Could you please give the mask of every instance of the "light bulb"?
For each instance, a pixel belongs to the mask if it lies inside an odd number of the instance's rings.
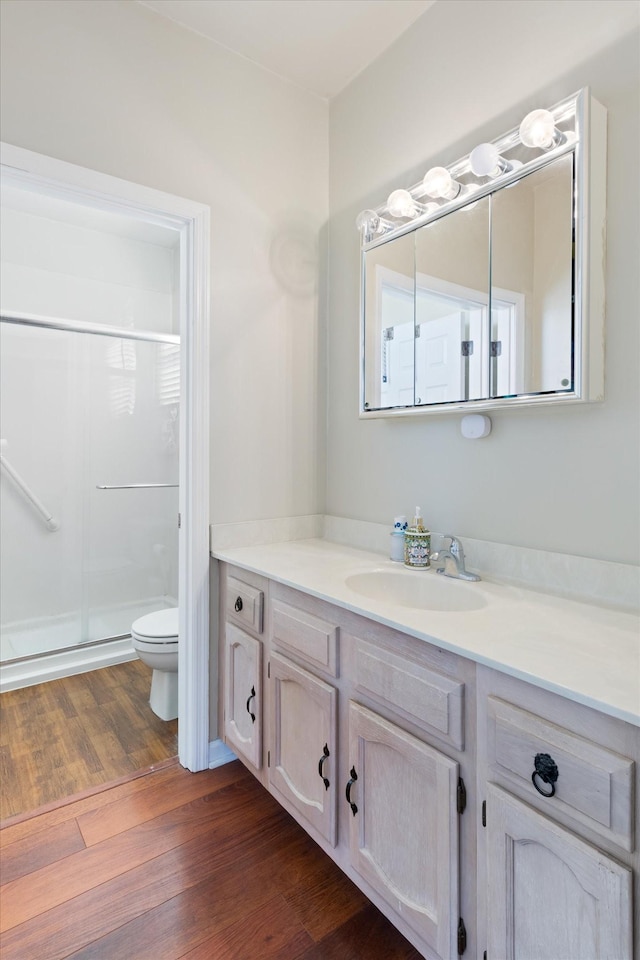
[[[387,208],[391,216],[395,218],[411,218],[420,212],[420,205],[417,204],[409,192],[404,189],[397,189],[390,194],[387,200]]]
[[[386,233],[394,229],[394,225],[389,221],[382,218],[372,209],[367,209],[360,212],[356,219],[356,224],[357,228],[361,233],[363,238],[372,237],[373,235]]]
[[[425,175],[423,182],[423,186],[426,193],[432,197],[441,197],[448,200],[453,199],[460,193],[461,184],[454,180],[447,169],[443,167],[433,167]]]
[[[367,208],[359,213],[356,219],[356,225],[358,230],[366,233],[375,232],[379,224],[380,219],[376,212]]]
[[[488,143],[482,143],[473,150],[470,155],[470,166],[474,176],[495,178],[508,169],[508,163],[500,154],[494,144]]]
[[[539,109],[531,112],[524,118],[520,126],[519,131],[521,141],[526,147],[534,148],[549,149],[562,143],[565,138],[556,128],[553,116],[548,110]]]
[[[496,178],[502,174],[511,172],[523,166],[522,162],[518,160],[506,160],[499,152],[496,146],[490,143],[482,143],[472,151],[469,158],[471,170],[475,176],[482,177]]]

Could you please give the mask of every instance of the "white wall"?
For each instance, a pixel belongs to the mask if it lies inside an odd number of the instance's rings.
[[[617,0],[565,2],[439,0],[385,53],[332,102],[330,133],[330,256],[329,260],[327,514],[384,523],[420,504],[431,528],[470,537],[629,563],[639,562],[639,396],[638,252],[639,80],[638,3]],[[358,350],[359,238],[353,222],[359,210],[381,204],[392,188],[414,184],[433,163],[451,163],[478,144],[511,129],[532,108],[551,105],[587,84],[609,113],[606,401],[596,406],[495,412],[491,437],[479,442],[461,438],[458,415],[362,422],[358,420]]]
[[[164,598],[177,597],[177,489],[97,491],[97,484],[177,483],[177,401],[162,391],[163,360],[170,345],[2,324],[0,331],[1,362],[0,431],[9,444],[2,453],[60,524],[58,531],[50,531],[3,470],[0,483],[2,530],[0,541],[0,608],[4,626],[28,625],[41,618],[70,617],[76,621],[67,643],[125,632],[148,600],[160,607]],[[2,206],[0,295],[3,312],[30,312],[79,321],[166,331],[172,330],[177,249]],[[133,605],[116,620],[104,621],[104,610]]]
[[[324,231],[328,210],[328,105],[213,43],[128,0],[2,0],[1,136],[4,141],[210,205],[212,210],[211,395],[211,522],[219,522],[318,513],[322,505],[324,402],[317,257],[324,258]]]

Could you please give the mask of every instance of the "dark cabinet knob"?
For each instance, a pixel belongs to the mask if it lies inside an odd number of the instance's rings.
[[[358,778],[357,773],[353,765],[350,772],[350,778],[346,787],[346,799],[350,806],[353,816],[356,816],[358,809],[356,803],[351,800],[351,791],[354,784]]]
[[[234,607],[236,612],[241,612],[243,608],[243,603],[242,599],[239,595],[236,599]]]
[[[252,711],[250,705],[252,700],[254,700],[256,696],[255,686],[252,686],[251,691],[246,703],[246,710],[249,714],[253,723],[255,723],[256,717],[255,712]]]
[[[324,775],[323,766],[325,762],[330,756],[330,752],[328,748],[328,744],[326,742],[323,748],[323,754],[320,759],[318,765],[318,774],[322,779],[326,790],[328,790],[330,786],[330,782],[328,778]]]
[[[558,768],[552,757],[549,754],[537,753],[534,759],[534,771],[532,774],[532,781],[537,791],[543,796],[548,798],[554,796],[555,792],[555,784],[558,778],[559,774]],[[544,788],[540,785],[543,783],[547,786]]]

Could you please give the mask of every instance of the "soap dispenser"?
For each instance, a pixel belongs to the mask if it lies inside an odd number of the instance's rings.
[[[404,564],[408,567],[415,569],[425,569],[430,567],[430,556],[431,536],[429,531],[425,529],[420,507],[416,507],[413,521],[404,534]]]

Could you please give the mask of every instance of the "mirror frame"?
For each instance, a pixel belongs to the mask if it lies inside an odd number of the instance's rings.
[[[604,399],[605,248],[607,110],[590,93],[587,87],[560,102],[549,109],[557,123],[562,122],[569,135],[564,142],[541,153],[538,148],[530,148],[535,155],[520,166],[484,183],[471,183],[473,194],[463,190],[455,199],[441,202],[436,210],[419,213],[409,220],[395,223],[386,203],[369,212],[379,218],[380,226],[376,234],[367,223],[361,227],[360,286],[360,357],[359,416],[363,419],[493,410],[544,404],[599,402]],[[574,210],[575,238],[574,268],[575,282],[573,321],[574,378],[573,389],[554,393],[534,394],[373,409],[365,408],[365,261],[367,252],[449,215],[472,201],[491,195],[565,155],[574,154],[575,183]],[[522,147],[518,127],[492,141],[501,155]],[[473,177],[468,154],[446,167],[454,179],[465,175]],[[426,195],[421,181],[408,190],[417,201]]]

